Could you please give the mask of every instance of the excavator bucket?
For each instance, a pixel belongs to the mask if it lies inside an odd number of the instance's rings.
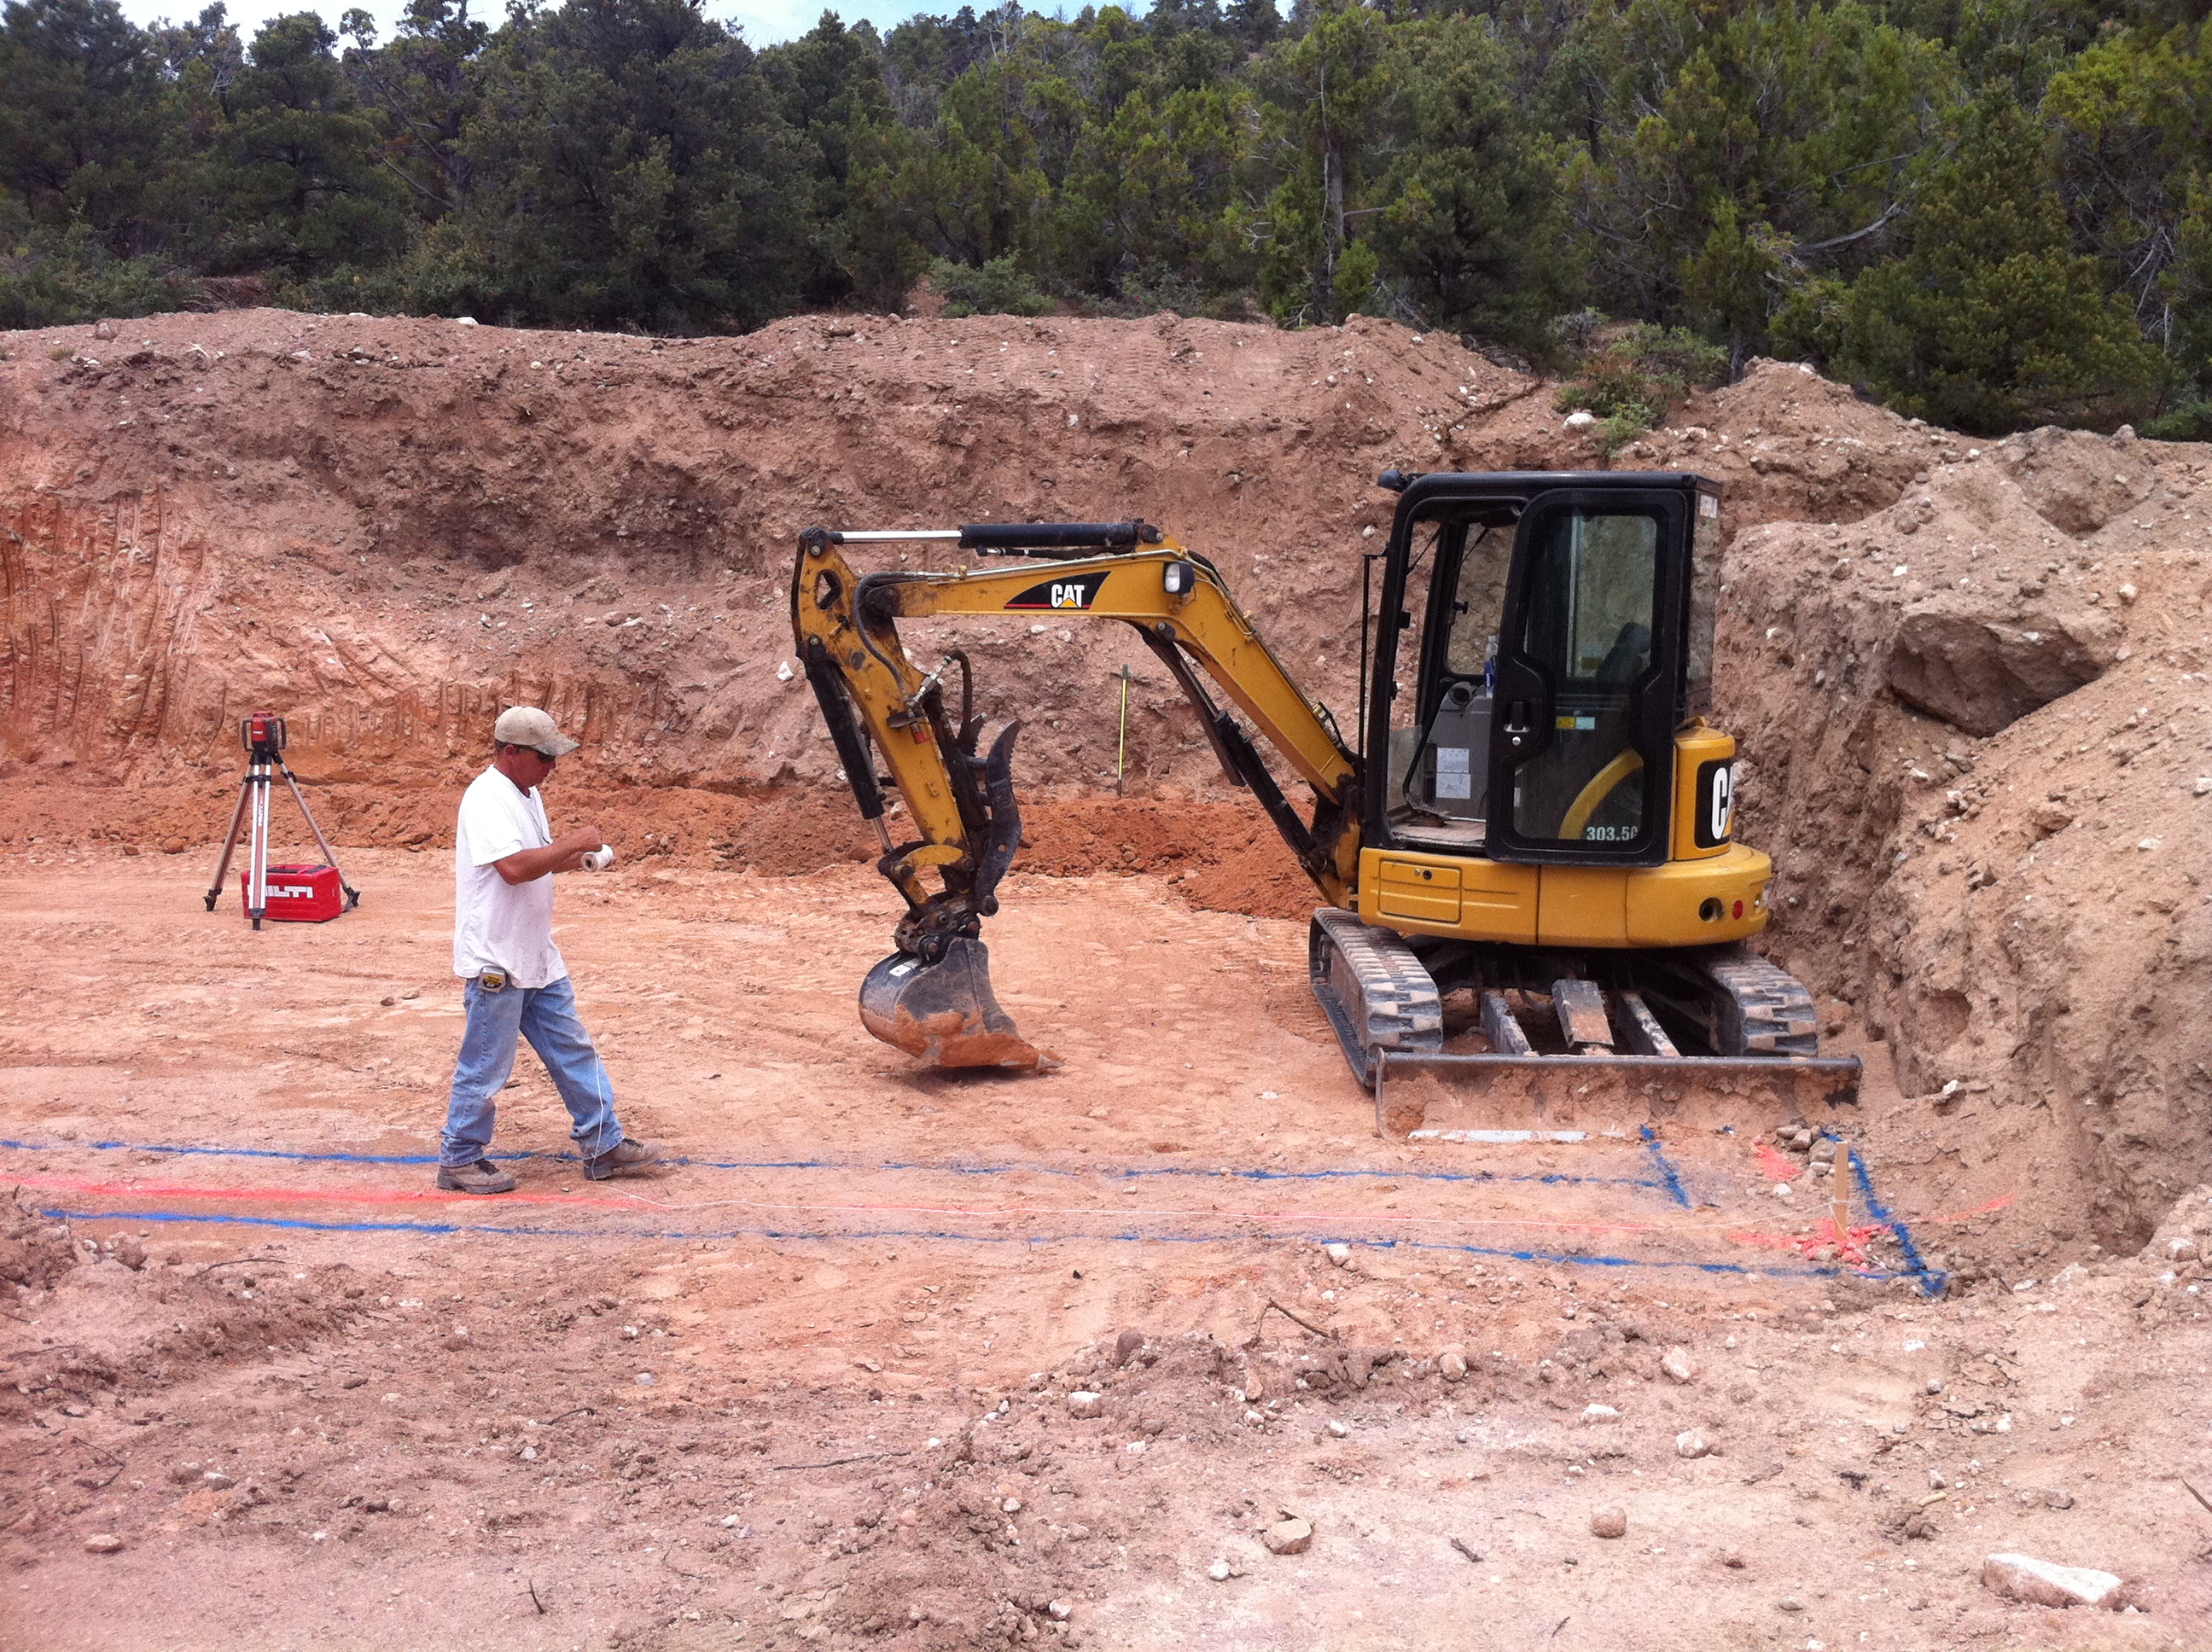
[[[1051,1059],[1020,1036],[1012,1018],[1000,1007],[990,984],[988,948],[980,940],[957,936],[948,943],[940,962],[930,965],[914,954],[895,953],[874,965],[863,981],[859,999],[862,1023],[872,1035],[933,1066],[946,1068],[1000,1067],[1036,1070]]]

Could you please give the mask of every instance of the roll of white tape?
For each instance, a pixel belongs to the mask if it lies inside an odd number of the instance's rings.
[[[594,871],[605,870],[612,865],[615,859],[615,853],[610,846],[603,844],[597,851],[586,851],[582,858],[583,865],[588,869]]]

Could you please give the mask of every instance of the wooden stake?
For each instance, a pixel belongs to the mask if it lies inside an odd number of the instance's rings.
[[[1116,777],[1116,797],[1124,795],[1124,778],[1126,762],[1127,713],[1131,676],[1130,669],[1126,664],[1121,668],[1120,710],[1120,726],[1117,744]]]
[[[1849,1147],[1847,1139],[1838,1137],[1836,1156],[1832,1170],[1832,1217],[1838,1256],[1849,1247],[1850,1219],[1849,1178],[1850,1175]]]

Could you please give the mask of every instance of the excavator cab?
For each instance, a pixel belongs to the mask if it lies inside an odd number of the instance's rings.
[[[1652,866],[1668,860],[1676,730],[1709,708],[1719,490],[1698,477],[1436,474],[1406,482],[1386,551],[1380,629],[1372,653],[1365,747],[1387,755],[1367,769],[1369,841],[1530,864]]]

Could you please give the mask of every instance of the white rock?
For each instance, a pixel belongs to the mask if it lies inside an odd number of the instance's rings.
[[[780,662],[776,673],[776,679],[781,683],[788,683],[793,679],[795,673],[789,659]]]
[[[1066,1622],[1072,1617],[1073,1608],[1072,1603],[1065,1600],[1056,1599],[1049,1601],[1047,1607],[1048,1615],[1055,1621]]]
[[[1578,410],[1566,416],[1564,424],[1570,429],[1581,429],[1587,428],[1596,422],[1595,415],[1587,410]]]
[[[1580,1417],[1585,1425],[1615,1422],[1620,1419],[1620,1413],[1615,1407],[1598,1403],[1589,1404]]]
[[[1331,1263],[1340,1267],[1346,1266],[1351,1257],[1351,1249],[1348,1244],[1339,1242],[1333,1242],[1325,1246],[1325,1254]]]
[[[1452,1383],[1459,1382],[1466,1377],[1468,1369],[1465,1357],[1459,1350],[1446,1350],[1437,1359],[1437,1370],[1443,1381]]]
[[[1103,1412],[1103,1394],[1096,1391],[1075,1390],[1069,1393],[1066,1398],[1066,1408],[1071,1417],[1085,1418],[1099,1417]]]
[[[1686,1384],[1692,1381],[1694,1374],[1685,1348],[1675,1346],[1668,1349],[1661,1360],[1661,1370],[1668,1379],[1679,1384]]]
[[[1981,1579],[1985,1588],[2005,1598],[2053,1606],[2081,1605],[2119,1607],[2122,1579],[2113,1574],[2092,1569],[2067,1566],[2016,1553],[1998,1553],[1986,1558]]]
[[[1674,1443],[1677,1455],[1682,1458],[1693,1460],[1711,1455],[1714,1449],[1713,1445],[1701,1429],[1693,1428],[1676,1434]]]
[[[479,325],[474,317],[464,316],[453,318],[454,325],[472,327]]]
[[[1350,1431],[1348,1425],[1340,1420],[1333,1419],[1327,1424],[1327,1430],[1331,1436],[1340,1439],[1348,1437]]]
[[[1227,1581],[1232,1574],[1231,1565],[1225,1559],[1216,1558],[1207,1569],[1207,1577],[1217,1582]]]

